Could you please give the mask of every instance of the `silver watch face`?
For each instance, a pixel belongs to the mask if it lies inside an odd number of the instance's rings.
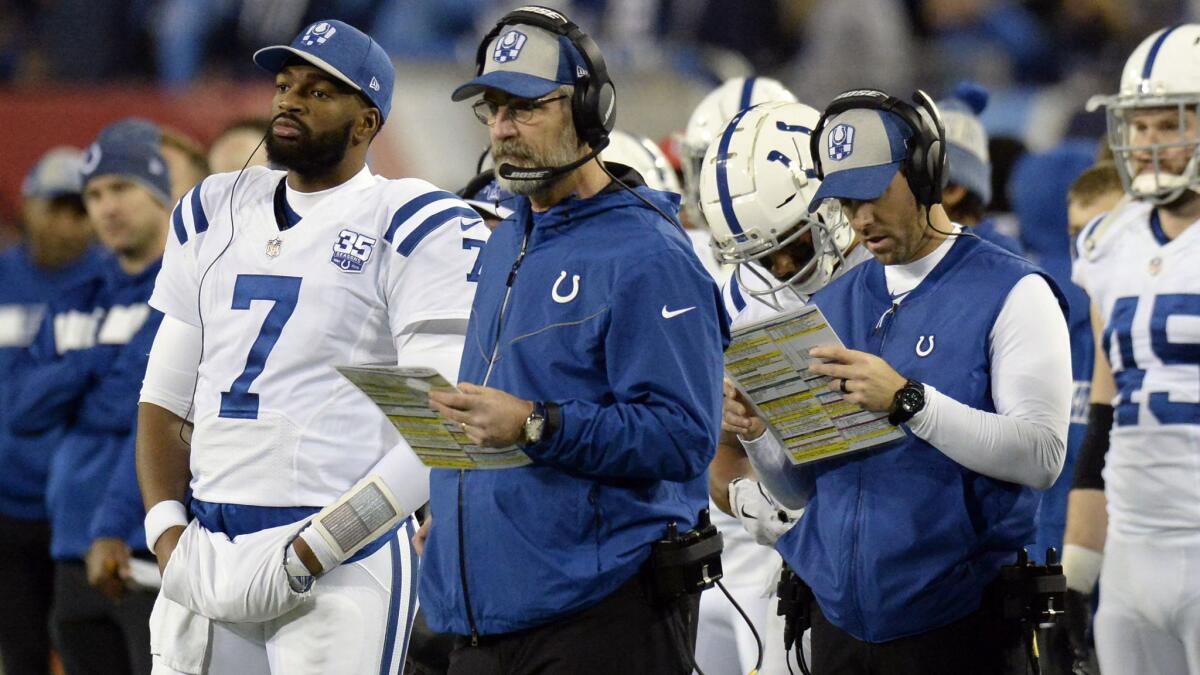
[[[544,418],[536,413],[532,413],[526,421],[524,427],[524,436],[527,443],[536,443],[541,440],[544,427]]]

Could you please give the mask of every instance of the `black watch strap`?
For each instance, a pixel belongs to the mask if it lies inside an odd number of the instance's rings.
[[[925,406],[924,386],[920,382],[910,379],[895,394],[889,410],[888,420],[890,424],[897,426],[907,422]]]

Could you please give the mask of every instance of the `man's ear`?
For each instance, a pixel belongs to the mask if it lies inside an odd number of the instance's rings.
[[[365,107],[360,113],[354,129],[354,139],[355,143],[370,142],[379,131],[382,125],[382,117],[380,112],[377,108],[371,107]]]

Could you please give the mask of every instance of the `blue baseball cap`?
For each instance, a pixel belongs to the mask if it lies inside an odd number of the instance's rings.
[[[323,20],[311,24],[294,39],[290,46],[277,45],[264,48],[254,52],[253,60],[260,67],[272,73],[278,73],[289,59],[295,56],[318,68],[361,93],[380,111],[382,120],[386,121],[390,110],[395,77],[394,66],[383,48],[369,36],[349,24],[335,20]]]
[[[825,199],[836,198],[870,201],[882,195],[907,158],[907,142],[913,132],[902,119],[892,113],[874,109],[856,108],[839,113],[825,122],[819,142],[820,161],[824,177],[809,206],[809,212],[816,211]]]
[[[584,60],[568,38],[536,26],[524,24],[513,24],[502,29],[485,50],[483,71],[479,76],[455,89],[450,98],[454,101],[461,101],[481,93],[489,87],[519,98],[530,99],[542,98],[564,85],[574,85],[577,80],[589,74]]]
[[[162,203],[168,206],[171,202],[169,170],[161,154],[160,143],[148,134],[145,127],[134,133],[127,133],[136,127],[130,125],[127,119],[103,129],[85,153],[81,169],[82,183],[85,188],[93,178],[104,175],[121,175],[137,182]],[[161,138],[160,131],[156,138]]]
[[[81,195],[83,188],[82,174],[83,162],[83,152],[77,148],[62,146],[51,149],[45,153],[27,175],[22,184],[22,194],[25,198],[38,199],[51,199],[71,195]]]

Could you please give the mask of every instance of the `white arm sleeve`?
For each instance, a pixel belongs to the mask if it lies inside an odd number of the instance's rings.
[[[150,352],[139,400],[157,405],[183,418],[192,414],[192,402],[202,348],[201,329],[169,315],[164,315]]]
[[[1071,358],[1068,328],[1056,298],[1041,275],[1031,274],[1020,280],[1010,292],[991,332],[992,396],[997,412],[989,413],[965,405],[925,384],[926,406],[907,424],[912,432],[960,464],[985,476],[1046,490],[1057,479],[1064,462],[1072,392]]]
[[[801,509],[807,506],[814,488],[812,472],[806,465],[796,466],[792,464],[783,445],[769,430],[755,440],[741,440],[742,445],[760,483],[778,503],[789,509]]]

